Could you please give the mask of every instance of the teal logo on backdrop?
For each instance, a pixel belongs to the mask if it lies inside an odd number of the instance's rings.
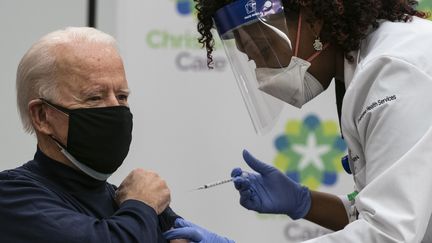
[[[195,11],[194,6],[195,8],[195,4],[193,0],[175,0],[176,2],[176,6],[177,12],[181,15],[188,15],[192,14]]]
[[[311,189],[316,189],[321,185],[331,186],[337,182],[339,172],[343,170],[341,163],[341,157],[345,155],[347,147],[340,135],[338,123],[333,121],[322,121],[315,115],[309,115],[303,120],[291,120],[287,122],[284,133],[277,137],[275,141],[275,146],[278,152],[274,161],[274,165],[295,181],[299,182],[307,186]]]

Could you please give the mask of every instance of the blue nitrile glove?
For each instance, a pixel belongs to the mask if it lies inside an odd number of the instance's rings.
[[[310,208],[311,202],[310,192],[308,188],[297,183],[281,172],[277,169],[254,158],[248,151],[244,150],[243,157],[246,163],[259,174],[253,173],[245,173],[239,168],[233,169],[231,175],[234,179],[235,188],[240,192],[240,204],[248,209],[263,213],[286,214],[293,219],[303,218],[308,212]]]
[[[164,238],[168,240],[181,239],[186,239],[191,241],[189,242],[204,243],[235,243],[234,241],[211,232],[199,226],[185,220],[181,218],[177,218],[174,225],[175,229],[170,230],[164,233],[163,234]]]

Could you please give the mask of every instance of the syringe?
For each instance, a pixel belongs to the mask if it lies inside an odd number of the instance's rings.
[[[196,190],[201,190],[206,189],[220,185],[228,183],[233,181],[234,178],[229,178],[231,179],[227,179],[214,182],[206,184],[203,185],[195,189]],[[243,177],[247,176],[247,172],[243,172],[241,176]]]
[[[227,183],[231,182],[232,180],[233,182],[233,178],[228,179],[219,181],[218,181],[211,183],[206,184],[201,186],[195,189],[198,190],[207,189],[213,187]]]

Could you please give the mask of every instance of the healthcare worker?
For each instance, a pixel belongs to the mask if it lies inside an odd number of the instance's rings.
[[[340,114],[343,136],[349,148],[348,155],[344,160],[346,169],[352,173],[355,184],[354,190],[341,197],[311,190],[295,182],[273,167],[256,159],[246,151],[242,154],[246,162],[255,172],[250,172],[245,176],[242,170],[238,168],[232,171],[235,187],[240,191],[240,202],[245,208],[262,213],[286,214],[294,219],[303,218],[336,231],[306,242],[336,242],[340,243],[373,242],[381,243],[394,242],[432,242],[432,226],[431,222],[432,202],[432,22],[425,20],[426,14],[415,10],[416,0],[249,0],[197,0],[198,31],[201,35],[200,42],[207,48],[208,65],[211,66],[214,41],[212,29],[217,29],[257,132],[264,133],[271,128],[281,110],[281,101],[299,108],[322,92],[335,80],[338,101],[344,99]],[[223,241],[214,240],[206,242],[218,243]]]

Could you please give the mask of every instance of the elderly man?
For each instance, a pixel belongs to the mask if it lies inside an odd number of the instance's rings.
[[[37,139],[37,150],[34,159],[20,167],[0,173],[0,242],[139,242],[154,243],[167,242],[161,233],[171,228],[178,217],[168,206],[170,202],[170,193],[165,181],[155,173],[139,169],[133,170],[124,180],[118,188],[106,182],[107,178],[121,165],[129,150],[132,128],[132,115],[128,106],[129,91],[122,60],[117,50],[115,40],[110,36],[93,28],[69,28],[48,34],[32,46],[21,60],[17,72],[17,98],[20,113],[25,130],[35,134]],[[194,227],[199,237],[217,236],[203,229]],[[177,220],[177,225],[185,222]]]

